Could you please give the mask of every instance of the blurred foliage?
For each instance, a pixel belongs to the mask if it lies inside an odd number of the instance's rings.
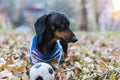
[[[64,0],[51,0],[53,1],[47,0],[11,0],[0,0],[0,28],[4,28],[11,29],[17,28],[24,25],[32,29],[34,25],[33,25],[37,18],[46,13],[48,13],[51,11],[61,11],[65,13],[68,17],[70,21],[72,26],[71,26],[73,30],[80,30],[80,29],[92,31],[99,30],[103,32],[108,30],[117,31],[115,30],[120,30],[120,23],[119,25],[120,17],[120,7],[118,3],[120,2],[119,0]]]

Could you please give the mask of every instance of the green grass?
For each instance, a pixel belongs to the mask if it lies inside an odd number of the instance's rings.
[[[21,34],[26,33],[21,31],[16,31],[13,29],[7,29],[9,30],[5,29],[0,29],[0,34]]]
[[[98,31],[87,31],[89,32],[83,31],[73,31],[77,34],[81,34],[79,35],[84,34],[96,34],[96,33],[100,35],[104,35],[105,34],[115,36],[120,37],[120,31],[108,31],[104,32]]]
[[[107,33],[112,34],[117,36],[120,36],[120,31],[112,31]]]
[[[100,31],[91,31],[87,32],[83,31],[77,31],[79,30],[73,32],[76,32],[74,33],[81,34],[91,34],[95,33],[100,34],[106,34],[120,37],[120,31],[107,31],[104,33]],[[18,34],[22,34],[26,32],[21,31],[17,31],[13,29],[0,29],[0,33],[5,34],[14,34],[12,33]]]

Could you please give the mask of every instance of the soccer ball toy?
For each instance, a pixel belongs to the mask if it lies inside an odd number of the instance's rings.
[[[43,62],[39,62],[41,63],[38,63],[32,66],[30,70],[30,80],[54,80],[54,71],[52,67],[48,64]]]

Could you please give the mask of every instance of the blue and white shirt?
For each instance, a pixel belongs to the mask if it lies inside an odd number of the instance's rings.
[[[52,52],[47,55],[44,55],[37,49],[36,44],[36,35],[37,34],[33,35],[29,49],[30,59],[30,61],[34,64],[35,64],[39,62],[47,62],[47,63],[53,60],[53,59],[57,59],[58,63],[58,65],[61,65],[62,64],[64,55],[62,51],[62,47],[59,40],[58,39],[55,45],[55,48],[51,51]]]

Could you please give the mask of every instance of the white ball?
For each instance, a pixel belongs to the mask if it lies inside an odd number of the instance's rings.
[[[32,66],[30,70],[30,80],[54,80],[54,71],[52,67],[48,64],[43,62],[39,62],[41,63],[38,63]]]

